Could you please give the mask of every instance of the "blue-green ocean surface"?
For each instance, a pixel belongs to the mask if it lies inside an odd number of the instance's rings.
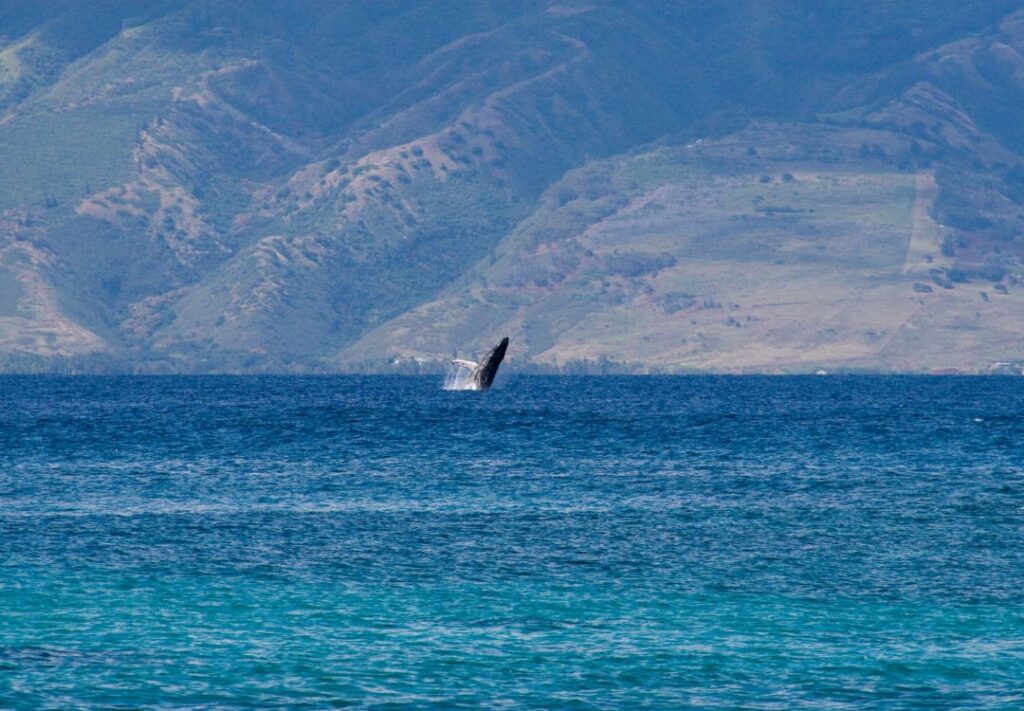
[[[0,387],[0,707],[418,707],[673,708],[695,706],[779,709],[1024,708],[1024,378],[750,377],[514,378],[492,393],[442,391],[440,378],[361,377],[117,378],[4,377]]]

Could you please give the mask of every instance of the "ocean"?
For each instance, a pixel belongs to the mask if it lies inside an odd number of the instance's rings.
[[[600,708],[905,709],[1024,708],[1024,379],[952,377],[512,377],[488,393],[443,391],[441,377],[4,377],[0,378],[0,708],[107,708],[169,707]]]

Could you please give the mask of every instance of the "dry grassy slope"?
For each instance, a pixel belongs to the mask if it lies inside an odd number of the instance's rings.
[[[338,363],[350,366],[379,357],[441,359],[468,346],[479,350],[506,333],[515,343],[512,359],[563,366],[573,361],[607,359],[630,365],[677,370],[789,372],[823,369],[938,370],[982,371],[994,361],[1020,359],[1024,306],[1015,287],[1004,296],[983,281],[940,287],[956,258],[943,255],[942,239],[951,232],[931,219],[937,188],[932,167],[903,171],[896,164],[911,151],[912,138],[886,131],[818,125],[765,125],[720,139],[661,149],[581,170],[547,192],[541,213],[524,222],[463,285],[374,331],[340,354]],[[860,156],[863,144],[880,147],[880,154]]]
[[[639,70],[671,49],[645,21],[611,7],[578,12],[527,3],[516,12],[478,7],[468,12],[445,2],[397,6],[355,33],[351,46],[289,47],[271,23],[203,2],[141,24],[130,23],[62,70],[5,118],[0,147],[38,145],[47,122],[58,130],[56,148],[47,166],[13,148],[4,155],[34,180],[16,180],[2,200],[16,218],[33,223],[32,244],[48,249],[63,272],[49,316],[68,318],[93,335],[86,350],[61,351],[195,362],[196,367],[243,367],[262,358],[264,367],[310,362],[365,330],[436,293],[492,247],[544,185],[588,154],[609,153],[655,137],[679,118],[660,87],[672,73],[661,73],[631,92],[617,65],[624,48]],[[81,146],[80,136],[109,135],[109,146]],[[396,53],[367,63],[366,55],[393,46]],[[443,31],[417,34],[425,22],[443,25]],[[4,297],[15,311],[21,308],[13,290]],[[22,331],[24,323],[11,321],[7,330]],[[25,340],[27,352],[45,353]]]
[[[157,71],[146,71],[154,62],[153,38],[141,30],[128,30],[96,51],[89,61],[71,67],[61,80],[13,113],[0,133],[0,148],[12,169],[3,180],[2,209],[11,231],[5,236],[11,245],[0,258],[23,284],[31,282],[47,299],[9,298],[9,320],[0,325],[8,337],[6,349],[45,356],[103,353],[118,357],[144,339],[167,317],[162,313],[174,294],[201,279],[211,267],[232,253],[240,240],[230,232],[232,202],[236,211],[249,202],[242,180],[265,179],[308,157],[302,146],[276,134],[225,102],[210,86],[211,78],[243,69],[248,61],[202,52]],[[145,84],[125,79],[127,86],[105,81],[124,67],[139,69]],[[18,256],[29,253],[42,256],[28,262]]]
[[[0,370],[34,356],[36,367],[100,353],[126,368],[189,370],[314,369],[386,364],[406,356],[440,359],[510,331],[522,357],[544,365],[600,357],[652,367],[730,369],[811,368],[817,363],[890,368],[948,367],[948,353],[960,351],[972,368],[1012,353],[1014,288],[1024,231],[1024,141],[1013,111],[1024,103],[1024,12],[989,27],[1012,0],[933,0],[928,12],[892,5],[808,13],[809,0],[714,4],[531,1],[519,4],[430,0],[389,3],[111,0],[88,10],[69,0],[0,7]],[[1010,292],[971,300],[994,274]],[[912,58],[912,52],[967,33],[966,27],[983,31]],[[691,147],[669,145],[679,136],[717,135]],[[727,135],[756,115],[775,118]]]
[[[58,268],[54,255],[26,240],[15,239],[0,245],[0,303],[4,308],[0,310],[0,352],[26,352],[49,357],[64,357],[103,350],[105,345],[101,337],[85,328],[68,316],[60,304],[59,278],[53,278]]]
[[[573,14],[542,13],[459,39],[430,53],[414,67],[420,81],[364,121],[368,127],[336,154],[300,166],[277,190],[237,217],[238,230],[255,238],[172,306],[174,316],[153,333],[150,345],[157,353],[193,353],[209,349],[237,364],[265,358],[286,367],[334,352],[373,326],[437,294],[489,250],[525,212],[540,188],[588,155],[614,152],[651,138],[678,120],[668,102],[649,88],[635,91],[627,100],[627,78],[609,73],[617,45],[594,47],[567,34]],[[602,32],[639,33],[635,20],[614,10],[590,13]],[[635,55],[648,62],[654,51],[643,37],[633,39]],[[626,119],[633,113],[643,112],[645,122],[637,125]]]

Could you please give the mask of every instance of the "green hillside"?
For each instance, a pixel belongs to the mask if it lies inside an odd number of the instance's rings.
[[[191,2],[13,0],[0,13],[0,370],[314,371],[430,368],[510,334],[510,362],[522,368],[692,371],[933,370],[987,371],[995,362],[1021,360],[1019,282],[1024,275],[1024,12],[1004,0],[854,3],[801,0],[690,2],[366,2],[201,0]]]

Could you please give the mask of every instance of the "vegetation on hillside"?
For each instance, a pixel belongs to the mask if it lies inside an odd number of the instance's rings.
[[[9,0],[0,14],[0,370],[305,371],[433,367],[455,352],[484,346],[497,334],[515,334],[511,361],[524,368],[622,370],[985,369],[992,360],[1016,359],[1017,296],[1024,246],[1024,17],[1015,0],[848,3],[833,0],[578,2],[257,0]]]

